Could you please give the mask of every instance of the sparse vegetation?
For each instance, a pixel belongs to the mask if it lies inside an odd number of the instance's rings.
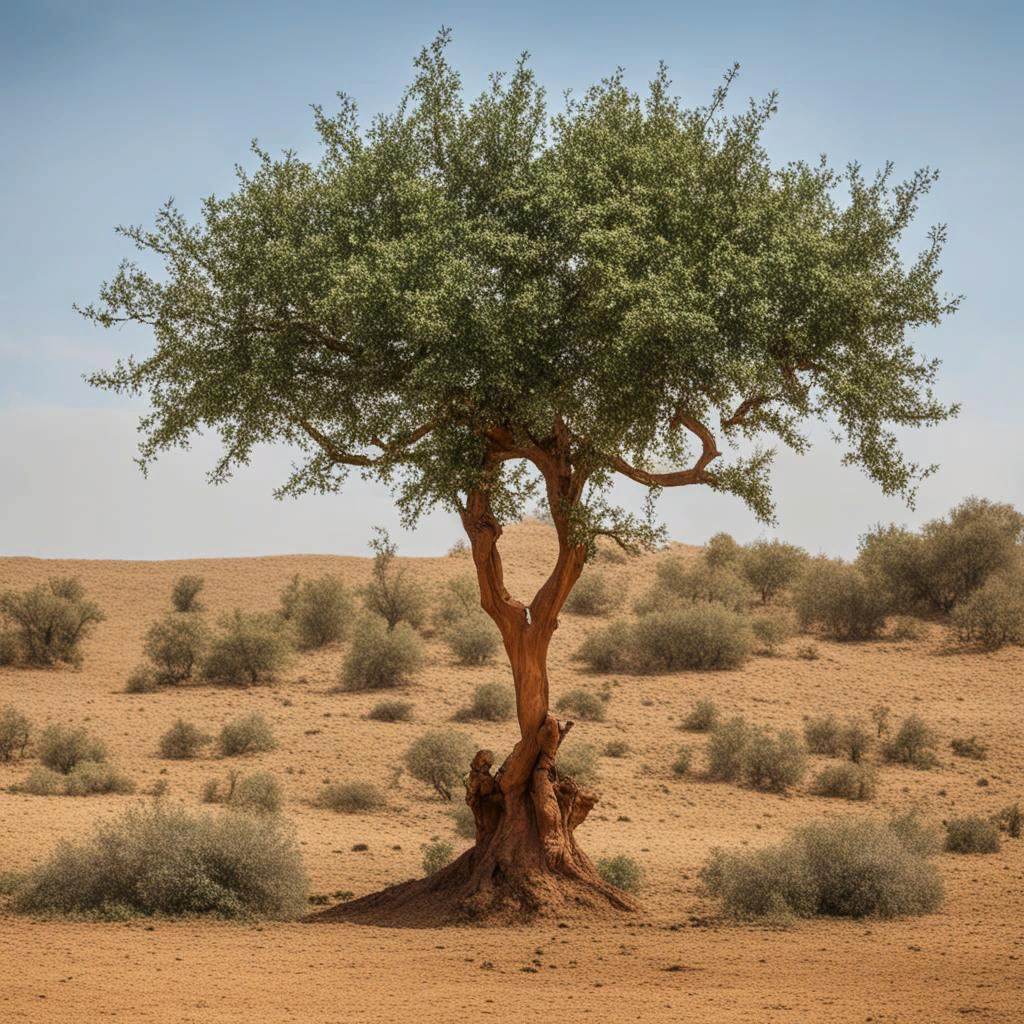
[[[741,575],[759,595],[763,604],[772,600],[797,577],[808,561],[808,553],[802,548],[775,539],[754,541],[744,546],[738,562]]]
[[[715,534],[708,540],[703,553],[706,564],[713,569],[718,569],[726,567],[735,567],[739,562],[742,552],[741,546],[728,533],[720,532]]]
[[[688,562],[672,556],[657,563],[655,584],[647,594],[636,603],[636,610],[640,615],[668,610],[675,603],[718,603],[733,612],[744,612],[750,600],[749,587],[731,566],[712,567],[704,559]]]
[[[384,528],[374,527],[376,536],[368,543],[374,554],[371,584],[362,592],[365,606],[370,613],[385,620],[388,629],[393,630],[402,620],[415,629],[419,629],[425,620],[427,604],[425,592],[419,584],[411,578],[408,565],[400,565],[396,562],[397,546]]]
[[[774,656],[782,644],[792,636],[793,629],[789,613],[781,609],[772,609],[751,619],[751,626],[754,636],[760,643],[764,652],[770,656]]]
[[[371,812],[385,808],[387,801],[377,786],[372,783],[361,781],[354,781],[345,783],[328,783],[320,790],[315,800],[317,806],[341,813],[350,813]]]
[[[45,727],[40,737],[38,748],[39,759],[44,766],[65,775],[69,774],[78,764],[88,761],[101,762],[106,760],[106,748],[102,741],[93,737],[85,728],[72,729],[58,724]]]
[[[848,762],[828,766],[814,778],[811,791],[820,796],[857,801],[868,801],[874,797],[877,783],[877,774],[871,766]]]
[[[394,689],[406,685],[421,668],[424,660],[422,640],[408,622],[398,622],[391,630],[380,616],[365,616],[358,623],[342,668],[340,690],[352,691]]]
[[[159,744],[159,753],[162,758],[183,760],[197,757],[204,746],[210,742],[212,737],[196,726],[179,718],[161,737]]]
[[[950,745],[953,752],[956,756],[968,759],[981,761],[987,759],[987,746],[979,741],[974,735],[969,738],[956,738],[951,741]]]
[[[412,714],[414,706],[412,702],[397,700],[387,700],[376,703],[367,714],[367,719],[385,722],[408,722],[412,720]]]
[[[283,799],[283,793],[279,782],[275,776],[268,772],[257,772],[238,778],[227,804],[236,809],[265,814],[276,814],[280,809]]]
[[[0,761],[9,762],[16,757],[24,759],[31,737],[31,724],[28,718],[20,712],[11,704],[6,704],[0,712]]]
[[[302,650],[314,650],[346,637],[353,610],[352,598],[339,577],[329,575],[304,580],[297,573],[281,595],[281,615],[294,629],[298,647]]]
[[[707,775],[711,780],[731,782],[741,778],[745,770],[746,756],[751,737],[751,730],[742,716],[737,716],[715,727],[710,734],[707,747]]]
[[[515,714],[515,701],[513,689],[509,684],[497,682],[479,684],[475,689],[472,703],[458,710],[454,716],[454,720],[463,722],[479,720],[497,722],[510,720]]]
[[[1010,838],[1020,838],[1024,824],[1024,814],[1018,802],[1001,809],[992,819],[1001,831],[1006,831]]]
[[[476,578],[468,574],[448,579],[440,593],[438,603],[434,611],[434,621],[437,628],[444,629],[474,612],[481,611],[479,587]]]
[[[615,759],[623,758],[629,753],[630,749],[628,742],[622,739],[614,739],[607,742],[602,752],[603,756]]]
[[[0,591],[0,633],[15,638],[4,640],[4,661],[9,664],[22,662],[33,667],[50,667],[62,662],[78,668],[82,660],[80,645],[97,623],[104,621],[105,616],[97,604],[86,599],[84,589],[78,580],[72,577],[56,577],[25,592]]]
[[[271,727],[264,717],[258,713],[253,713],[224,725],[220,732],[218,741],[220,753],[224,756],[236,756],[273,750],[277,745]]]
[[[687,775],[690,771],[692,763],[693,755],[691,748],[686,745],[682,745],[679,749],[672,765],[672,771],[675,776],[680,777]]]
[[[456,833],[460,838],[475,839],[476,835],[476,829],[475,818],[472,809],[464,803],[457,806],[450,812],[454,823]]]
[[[644,874],[643,869],[637,861],[628,855],[621,854],[610,858],[600,858],[596,865],[598,873],[604,881],[625,891],[633,893],[639,891],[643,884]]]
[[[744,755],[743,776],[748,785],[756,789],[782,793],[801,782],[807,771],[807,759],[804,744],[796,734],[783,730],[774,735],[765,729],[756,729],[751,732],[748,745]]]
[[[999,826],[993,821],[975,816],[947,821],[945,826],[947,834],[944,847],[947,852],[966,854],[973,853],[986,854],[997,853],[1001,849]]]
[[[458,619],[446,629],[445,638],[450,649],[460,663],[468,665],[480,665],[492,659],[501,648],[501,637],[496,626],[489,616],[481,610],[476,610]]]
[[[576,583],[565,604],[565,611],[571,614],[594,617],[608,615],[622,604],[623,594],[621,588],[613,586],[605,573],[598,570],[585,571]]]
[[[555,704],[556,710],[574,716],[578,719],[597,722],[604,721],[606,712],[606,701],[599,695],[583,688],[576,688],[560,696]]]
[[[413,777],[432,786],[442,799],[451,801],[453,788],[468,774],[470,762],[477,750],[469,738],[462,733],[449,729],[435,729],[424,733],[406,751],[403,759],[406,768]]]
[[[596,749],[592,745],[585,743],[575,743],[568,741],[559,748],[556,760],[556,770],[559,776],[572,778],[576,783],[582,786],[588,786],[594,784],[598,778],[598,757]]]
[[[248,614],[236,609],[233,614],[222,618],[220,625],[220,633],[213,638],[202,671],[207,679],[235,685],[260,685],[271,681],[291,662],[293,655],[293,644],[286,626],[278,616],[266,614]]]
[[[929,769],[937,763],[936,747],[939,740],[936,732],[917,715],[912,715],[903,721],[898,732],[881,746],[883,757],[890,762],[908,764],[920,769]]]
[[[1024,568],[1017,566],[1013,571],[1005,570],[991,576],[985,583],[956,605],[951,614],[951,622],[959,642],[966,645],[976,645],[985,650],[996,650],[1008,644],[1024,644]]]
[[[158,672],[150,665],[141,665],[132,670],[125,683],[124,692],[134,694],[153,693],[159,691],[161,687]]]
[[[135,784],[131,779],[117,771],[106,762],[81,761],[64,778],[64,793],[69,796],[84,796],[109,793],[130,794],[135,791]]]
[[[709,732],[718,724],[719,714],[716,704],[710,699],[704,698],[697,701],[684,719],[681,728],[685,730],[697,732]]]
[[[423,846],[424,853],[422,863],[425,877],[431,875],[439,871],[452,861],[454,853],[454,848],[452,844],[442,840],[437,836],[430,843]]]
[[[172,586],[171,601],[174,610],[180,613],[198,613],[204,609],[198,596],[205,586],[204,577],[197,575],[181,575]]]
[[[804,736],[807,748],[810,753],[829,756],[836,756],[840,753],[841,727],[833,715],[828,715],[823,717],[809,718],[804,725]]]
[[[192,676],[193,669],[201,662],[210,644],[209,630],[200,615],[194,612],[172,612],[158,622],[152,624],[146,634],[143,650],[156,669],[157,682],[174,684],[187,680]]]
[[[811,560],[795,583],[793,589],[793,603],[801,629],[821,628],[825,635],[840,641],[858,641],[875,638],[885,625],[888,601],[885,595],[857,566],[823,556]]]

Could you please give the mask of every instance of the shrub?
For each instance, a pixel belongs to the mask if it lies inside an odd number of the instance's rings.
[[[16,642],[5,644],[28,664],[37,667],[49,667],[59,662],[79,666],[82,659],[79,646],[94,625],[106,619],[98,605],[86,599],[81,585],[74,577],[50,578],[46,585],[40,585],[21,593],[10,591],[0,593],[0,621],[6,620],[12,623]]]
[[[460,838],[475,839],[476,835],[476,828],[475,817],[472,809],[467,804],[461,804],[451,811],[451,816],[454,822],[456,833]]]
[[[454,848],[452,844],[435,837],[430,843],[423,846],[424,853],[422,862],[424,874],[428,876],[438,872],[453,860]]]
[[[229,805],[237,809],[267,814],[276,814],[280,808],[283,800],[281,787],[278,781],[270,772],[258,772],[238,779],[228,801]]]
[[[924,627],[918,619],[907,615],[896,615],[889,621],[888,632],[890,639],[900,641],[916,641],[922,639],[924,635]]]
[[[697,701],[682,723],[681,728],[685,730],[697,732],[707,732],[711,730],[717,725],[719,717],[717,706],[709,699],[704,698]]]
[[[987,747],[976,739],[975,735],[967,739],[959,738],[952,740],[950,745],[955,755],[964,758],[976,760],[985,760],[987,756]]]
[[[125,684],[124,692],[133,694],[152,693],[160,690],[160,679],[155,669],[147,664],[135,668],[129,675]]]
[[[902,723],[898,733],[883,745],[882,752],[885,759],[890,762],[910,764],[919,769],[927,769],[933,767],[937,761],[935,750],[938,740],[936,732],[917,715],[911,715]]]
[[[896,815],[889,820],[888,827],[897,835],[904,846],[919,855],[928,856],[938,852],[942,848],[941,831],[938,826],[924,823],[916,810],[911,810],[901,815]]]
[[[457,721],[467,721],[480,720],[497,722],[511,719],[515,712],[515,702],[514,691],[508,684],[497,682],[481,684],[475,688],[473,700],[471,704],[458,710],[453,718]]]
[[[384,619],[390,629],[394,629],[399,622],[404,621],[417,630],[425,620],[426,598],[424,591],[409,575],[408,566],[396,563],[397,546],[391,541],[387,531],[379,527],[373,527],[377,536],[369,542],[374,554],[371,583],[363,592],[364,603],[369,612]]]
[[[51,725],[44,729],[39,742],[39,758],[43,765],[65,775],[69,774],[79,763],[87,761],[100,762],[106,759],[105,744],[90,735],[85,728],[71,729],[63,726]]]
[[[804,735],[807,748],[811,753],[829,756],[836,756],[840,752],[841,728],[833,715],[808,719],[804,726]]]
[[[751,734],[744,761],[743,774],[746,782],[756,789],[778,792],[782,792],[802,781],[807,769],[807,759],[804,745],[794,733],[783,730],[773,736],[765,729],[756,729]]]
[[[175,582],[172,588],[171,600],[174,610],[180,613],[196,613],[202,611],[203,606],[198,597],[205,584],[204,577],[196,575],[181,575]]]
[[[352,614],[352,599],[340,578],[330,575],[325,575],[315,579],[303,581],[297,573],[281,596],[281,616],[293,626],[299,648],[305,650],[317,649],[345,637]]]
[[[158,681],[174,684],[190,678],[194,667],[201,662],[210,641],[208,628],[197,612],[184,613],[170,613],[161,621],[151,625],[146,635],[143,651],[157,669]]]
[[[159,756],[166,759],[189,759],[197,757],[202,747],[209,743],[212,737],[194,725],[179,718],[161,737],[159,743]]]
[[[796,656],[804,660],[818,660],[820,656],[819,649],[816,644],[810,643],[797,647],[796,652]]]
[[[644,875],[643,868],[631,857],[621,854],[611,858],[600,858],[596,866],[598,875],[607,883],[628,892],[637,892],[642,886]]]
[[[672,765],[672,770],[674,775],[681,777],[689,773],[692,762],[692,749],[688,746],[684,745],[679,748],[675,759]]]
[[[866,801],[872,799],[875,794],[877,778],[874,769],[868,766],[854,763],[841,763],[829,766],[816,776],[812,785],[812,791],[817,795],[854,801]]]
[[[751,634],[747,618],[719,604],[701,602],[639,617],[633,626],[633,671],[644,673],[671,672],[681,670],[723,670],[741,667],[749,655],[751,644]]]
[[[91,840],[77,845],[62,842],[46,864],[33,872],[15,899],[15,910],[28,913],[85,914],[106,917],[162,914],[176,916],[211,914],[226,917],[296,918],[305,910],[308,884],[295,841],[276,819],[261,819],[233,812],[223,816],[194,815],[182,808],[160,800],[145,807],[133,808],[116,821],[99,823]]]
[[[441,592],[438,604],[434,612],[435,625],[443,629],[476,612],[481,611],[479,586],[475,576],[467,574],[447,580],[444,588]]]
[[[753,589],[759,593],[762,603],[767,603],[792,582],[804,567],[808,559],[807,552],[802,548],[776,540],[757,540],[745,546],[739,560],[739,569],[742,576]]]
[[[942,882],[936,867],[921,854],[907,848],[893,829],[875,821],[832,821],[803,826],[780,845],[737,855],[715,850],[700,875],[709,894],[721,898],[728,913],[743,917],[774,915],[781,911],[798,916],[826,915],[859,918],[870,916],[885,918],[933,912],[942,900]]]
[[[713,568],[703,561],[687,562],[677,558],[669,558],[657,563],[655,586],[637,603],[636,612],[643,614],[660,611],[676,602],[693,603],[715,603],[737,612],[744,610],[748,605],[750,596],[748,586],[731,567]]]
[[[1005,571],[994,575],[953,609],[951,619],[958,641],[963,644],[975,644],[987,650],[995,650],[1007,644],[1024,644],[1024,572],[1018,569],[1014,572]]]
[[[575,656],[588,664],[591,669],[598,672],[629,671],[632,663],[633,628],[631,623],[624,620],[617,620],[589,634]]]
[[[270,725],[260,713],[253,713],[222,726],[218,741],[220,752],[223,756],[237,756],[252,753],[269,751],[275,749],[277,745]]]
[[[269,682],[290,663],[293,652],[292,642],[283,622],[277,616],[266,614],[246,614],[236,609],[233,614],[220,620],[221,633],[213,639],[203,669],[204,676],[209,679],[236,685],[254,685]]]
[[[715,534],[708,540],[704,550],[704,561],[711,569],[718,569],[726,567],[735,567],[739,562],[742,552],[742,548],[728,533],[720,532]]]
[[[399,700],[388,700],[377,703],[367,714],[367,719],[386,722],[407,722],[412,720],[413,703]]]
[[[777,609],[755,617],[751,621],[752,632],[762,645],[765,652],[771,656],[775,654],[780,646],[793,634],[789,613]]]
[[[878,738],[882,738],[890,729],[889,722],[891,710],[887,705],[881,704],[877,704],[872,707],[870,711],[870,717],[876,729],[876,734]]]
[[[1006,831],[1011,838],[1020,838],[1024,821],[1024,815],[1018,802],[1002,809],[992,819],[997,825],[1001,831]]]
[[[384,620],[376,616],[366,616],[359,623],[342,667],[341,684],[340,689],[352,691],[391,689],[406,685],[423,664],[424,658],[422,641],[411,626],[404,622],[397,623],[394,629],[389,630]]]
[[[962,853],[997,853],[1000,849],[1000,837],[998,825],[993,821],[977,817],[968,817],[963,819],[955,819],[946,823],[947,834],[944,848],[947,852]]]
[[[475,611],[466,615],[450,626],[446,633],[446,641],[452,652],[463,665],[478,665],[487,662],[497,654],[501,646],[501,637],[496,626],[489,616],[482,611]]]
[[[585,572],[576,583],[569,595],[564,607],[568,613],[585,616],[601,616],[608,615],[622,604],[623,592],[621,588],[611,585],[606,574],[600,571]]]
[[[42,766],[36,766],[23,782],[12,787],[12,791],[25,793],[29,795],[40,796],[48,796],[61,794],[65,791],[66,775],[58,771]]]
[[[448,557],[463,557],[470,554],[470,548],[465,538],[458,538],[447,551]]]
[[[594,784],[598,778],[597,750],[591,744],[563,744],[558,751],[556,759],[556,770],[559,777],[569,777],[582,787]]]
[[[94,761],[82,761],[74,767],[64,780],[64,793],[70,796],[83,796],[108,793],[129,794],[135,792],[135,785],[129,778],[119,773],[108,764]]]
[[[597,694],[581,688],[577,688],[562,695],[556,702],[556,710],[573,715],[582,720],[589,721],[603,721],[605,717],[605,701]]]
[[[604,756],[618,759],[626,756],[630,750],[629,744],[625,740],[615,739],[607,742],[602,752]]]
[[[404,764],[413,777],[432,786],[443,800],[451,800],[453,787],[468,774],[470,762],[475,752],[474,744],[464,734],[449,729],[443,730],[439,729],[426,732],[413,743],[404,754]]]
[[[3,617],[0,613],[0,667],[13,666],[24,660],[24,656],[19,639],[15,631],[2,628]]]
[[[18,711],[13,705],[6,704],[0,712],[0,761],[7,762],[13,760],[16,754],[20,759],[24,757],[28,746],[31,734],[31,725],[29,719]]]
[[[863,757],[874,745],[874,736],[861,719],[852,718],[847,720],[840,734],[839,741],[840,748],[849,758],[852,763],[859,763]]]
[[[717,726],[710,733],[707,748],[708,769],[707,774],[710,779],[720,781],[735,781],[741,777],[745,768],[747,751],[751,740],[752,732],[743,717],[735,717],[727,722]]]
[[[348,813],[370,812],[384,808],[386,804],[386,799],[377,786],[372,783],[361,781],[327,784],[320,791],[315,800],[317,806],[337,812]]]
[[[864,640],[874,638],[884,626],[887,609],[887,598],[860,569],[841,560],[820,556],[811,560],[794,586],[793,601],[801,629],[807,630],[814,626],[820,626],[827,635],[842,641]]]

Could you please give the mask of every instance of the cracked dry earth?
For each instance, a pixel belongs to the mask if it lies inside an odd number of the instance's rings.
[[[947,897],[937,914],[891,922],[816,919],[783,931],[728,922],[699,890],[698,873],[712,847],[753,849],[780,840],[794,825],[823,818],[920,810],[930,820],[989,813],[1024,798],[1024,731],[1021,690],[1024,650],[953,654],[942,626],[932,624],[921,640],[844,645],[818,640],[819,660],[797,658],[798,636],[775,657],[754,656],[741,671],[615,677],[606,722],[578,722],[571,741],[597,746],[625,738],[631,749],[624,758],[600,758],[599,803],[577,835],[592,858],[628,853],[646,870],[638,915],[550,920],[512,928],[382,928],[350,924],[142,920],[125,924],[35,920],[0,911],[0,1022],[158,1021],[162,1024],[241,1022],[582,1021],[1020,1022],[1024,1018],[1024,841],[1007,840],[995,856],[938,855]],[[460,667],[437,637],[428,639],[428,665],[402,697],[415,703],[414,722],[388,724],[363,717],[382,694],[331,694],[346,644],[301,656],[277,684],[249,689],[189,685],[146,696],[123,693],[124,679],[141,660],[144,630],[168,609],[171,584],[183,572],[203,575],[210,618],[232,609],[271,610],[292,574],[338,573],[353,590],[369,579],[369,560],[331,555],[147,563],[0,558],[0,589],[24,589],[55,575],[77,575],[108,616],[86,642],[81,672],[0,669],[0,705],[12,703],[40,728],[51,722],[85,727],[106,741],[111,762],[135,781],[138,795],[164,779],[170,799],[198,810],[203,783],[231,767],[274,772],[285,789],[284,813],[294,824],[314,894],[370,892],[421,873],[422,845],[437,835],[459,845],[448,806],[406,774],[392,788],[386,813],[340,815],[311,805],[324,782],[389,779],[405,748],[423,730],[445,724],[481,682],[509,679],[506,666]],[[801,730],[806,714],[866,715],[872,704],[887,703],[895,720],[916,712],[942,736],[939,768],[928,771],[882,766],[877,797],[866,807],[809,795],[806,784],[785,798],[671,774],[679,745],[691,744],[699,772],[706,738],[677,728],[695,700],[704,696],[754,724]],[[44,861],[59,840],[87,836],[96,821],[116,816],[146,796],[38,797],[9,793],[31,765],[0,763],[0,869],[23,872]],[[224,722],[256,710],[267,716],[280,742],[276,750],[227,763],[211,752],[196,761],[164,762],[156,756],[158,738],[180,716],[215,733]],[[502,545],[510,590],[531,595],[554,560],[554,539],[540,524],[527,523],[508,529]],[[584,636],[601,622],[563,613],[549,663],[553,694],[604,683],[571,658]],[[632,601],[649,585],[657,555],[602,567]],[[409,560],[411,570],[432,592],[471,568],[466,557]],[[459,725],[480,745],[507,752],[517,735],[511,722]],[[975,735],[989,747],[984,763],[952,757],[949,739]],[[673,553],[689,558],[695,550],[677,544]],[[812,757],[812,775],[827,760]]]

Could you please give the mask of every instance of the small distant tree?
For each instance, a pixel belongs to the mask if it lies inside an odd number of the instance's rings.
[[[202,660],[210,644],[210,634],[207,626],[199,614],[195,612],[173,612],[148,628],[143,648],[144,652],[156,668],[158,681],[173,684],[185,681],[191,677],[194,669]]]
[[[755,591],[760,595],[762,603],[767,603],[788,586],[799,574],[808,560],[808,555],[803,548],[774,539],[754,541],[744,547],[739,564],[741,574]]]
[[[202,576],[194,575],[183,575],[178,577],[173,586],[171,599],[174,610],[181,613],[195,613],[203,610],[203,606],[198,596],[204,587],[205,581]]]
[[[36,667],[49,667],[59,662],[79,666],[82,660],[80,644],[94,625],[106,618],[96,603],[86,599],[82,584],[73,577],[50,578],[48,583],[23,592],[8,591],[0,593],[0,625],[5,620],[12,624],[19,651],[27,664]]]
[[[316,649],[343,638],[347,635],[353,612],[351,596],[341,580],[337,576],[325,575],[316,579],[304,580],[297,573],[281,595],[281,616],[294,627],[298,646],[304,650]]]
[[[284,669],[294,656],[293,641],[277,616],[262,614],[246,614],[237,609],[232,614],[221,619],[220,631],[213,639],[203,666],[203,673],[206,678],[237,685],[255,685],[268,682]]]
[[[383,618],[388,623],[388,628],[393,630],[400,621],[405,621],[418,630],[425,620],[427,604],[425,591],[416,581],[410,578],[408,565],[397,564],[397,545],[391,540],[387,531],[379,527],[374,527],[376,536],[368,543],[374,554],[371,584],[363,591],[365,604],[368,611]]]
[[[826,634],[838,640],[849,641],[870,639],[878,635],[885,625],[888,599],[857,566],[823,556],[811,560],[794,586],[793,602],[801,628],[805,630],[819,625]]]
[[[742,551],[741,546],[730,534],[723,532],[718,532],[709,539],[704,550],[704,560],[712,568],[734,567],[738,564]]]

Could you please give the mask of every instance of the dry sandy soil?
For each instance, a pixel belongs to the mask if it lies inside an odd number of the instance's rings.
[[[570,740],[602,747],[614,737],[629,741],[626,758],[601,758],[600,802],[577,836],[592,858],[628,852],[646,869],[641,913],[615,921],[547,921],[520,928],[383,929],[358,925],[143,921],[128,924],[34,921],[0,913],[0,1021],[350,1022],[479,1020],[923,1022],[1024,1020],[1024,841],[1006,841],[996,856],[938,856],[947,896],[938,914],[893,922],[814,919],[781,931],[729,923],[699,890],[698,872],[713,847],[752,848],[779,840],[797,823],[834,816],[895,813],[916,807],[932,820],[994,811],[1024,797],[1024,726],[1021,719],[1024,649],[987,654],[951,653],[942,627],[932,624],[923,640],[844,645],[818,640],[819,661],[795,656],[805,637],[790,641],[776,657],[755,656],[742,671],[616,678],[606,723],[580,723]],[[460,668],[437,638],[429,640],[428,666],[403,696],[415,703],[414,722],[386,724],[363,717],[381,694],[332,694],[345,646],[302,656],[277,684],[247,690],[195,685],[142,696],[122,692],[127,675],[141,661],[144,630],[168,609],[171,583],[184,572],[204,575],[207,612],[273,609],[291,574],[339,573],[353,589],[369,579],[369,560],[325,555],[146,563],[0,559],[0,589],[23,589],[56,575],[76,574],[108,615],[86,642],[82,671],[0,670],[0,705],[11,702],[36,724],[83,725],[107,742],[111,761],[144,791],[166,779],[169,799],[198,808],[203,782],[233,765],[212,754],[193,762],[159,760],[157,739],[180,716],[214,732],[228,720],[259,710],[274,724],[279,749],[244,759],[243,770],[271,770],[285,786],[285,813],[296,827],[313,893],[368,892],[421,873],[422,844],[437,836],[457,840],[448,805],[406,774],[398,780],[385,813],[341,815],[311,805],[325,781],[387,780],[408,744],[423,730],[447,722],[480,682],[509,678],[505,666]],[[681,742],[693,744],[699,771],[705,740],[677,728],[696,698],[706,696],[753,723],[800,730],[807,714],[865,715],[876,702],[891,705],[894,720],[916,711],[942,733],[941,766],[931,772],[886,766],[871,808],[810,796],[804,788],[784,798],[673,775],[670,767]],[[21,872],[43,862],[60,839],[78,837],[147,796],[37,797],[7,792],[30,768],[0,764],[0,869]],[[503,544],[510,590],[530,595],[554,560],[553,536],[538,523],[508,529]],[[573,687],[600,685],[571,656],[596,621],[565,614],[552,649],[552,697]],[[471,568],[465,556],[413,560],[410,567],[431,591]],[[605,569],[632,599],[647,587],[657,555]],[[516,738],[513,724],[461,725],[480,744],[505,752]],[[984,763],[953,758],[947,742],[974,734],[990,746]]]

